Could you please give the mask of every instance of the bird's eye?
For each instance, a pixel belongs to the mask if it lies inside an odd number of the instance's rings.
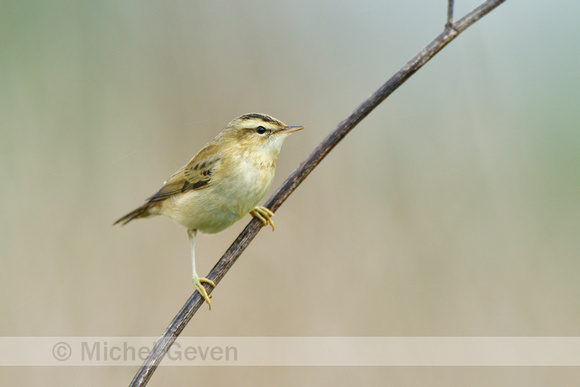
[[[259,126],[255,129],[258,134],[262,134],[266,133],[267,130],[263,126]]]

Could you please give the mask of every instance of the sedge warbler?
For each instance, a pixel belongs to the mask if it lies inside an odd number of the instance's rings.
[[[119,219],[115,223],[125,224],[135,219],[159,215],[163,215],[186,227],[190,242],[194,285],[211,309],[210,298],[202,283],[206,283],[214,287],[214,282],[206,278],[201,278],[196,274],[194,246],[197,232],[212,234],[222,231],[249,213],[261,221],[264,226],[269,225],[274,229],[271,218],[274,214],[268,208],[257,206],[269,189],[274,177],[276,159],[287,136],[304,128],[304,126],[288,126],[267,114],[249,113],[232,120],[216,137],[199,151],[189,162],[170,177],[155,194],[148,198],[144,204]]]

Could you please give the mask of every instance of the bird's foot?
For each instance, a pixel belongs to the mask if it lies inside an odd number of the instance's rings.
[[[208,305],[208,306],[211,311],[211,305],[210,301],[211,295],[208,295],[208,294],[205,288],[202,284],[203,283],[207,283],[213,287],[215,287],[215,283],[212,281],[204,277],[202,278],[198,277],[196,273],[193,276],[193,282],[195,287],[201,296],[205,301]]]
[[[261,207],[257,206],[250,213],[253,217],[257,218],[263,225],[264,226],[270,225],[272,229],[273,232],[274,230],[274,224],[272,220],[270,219],[275,215],[272,211],[265,207]]]

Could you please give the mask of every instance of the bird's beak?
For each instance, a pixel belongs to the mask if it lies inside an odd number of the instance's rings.
[[[290,134],[301,130],[305,128],[305,126],[286,126],[279,131],[275,134]]]

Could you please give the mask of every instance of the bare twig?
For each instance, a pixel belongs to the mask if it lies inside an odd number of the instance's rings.
[[[333,148],[362,120],[378,105],[444,47],[463,31],[506,0],[490,0],[486,1],[458,21],[453,23],[453,0],[449,0],[448,18],[445,30],[423,49],[384,84],[365,100],[328,135],[286,180],[278,189],[265,205],[273,211],[277,210],[298,186]],[[145,386],[148,381],[170,347],[203,303],[199,293],[195,292],[184,305],[166,329],[135,376],[130,386]],[[257,219],[253,219],[239,235],[211,271],[207,277],[218,284],[259,231],[262,225]],[[212,292],[213,288],[207,287],[208,294]]]
[[[454,4],[454,0],[448,0],[448,6],[447,19],[446,28],[454,28],[453,23]]]

